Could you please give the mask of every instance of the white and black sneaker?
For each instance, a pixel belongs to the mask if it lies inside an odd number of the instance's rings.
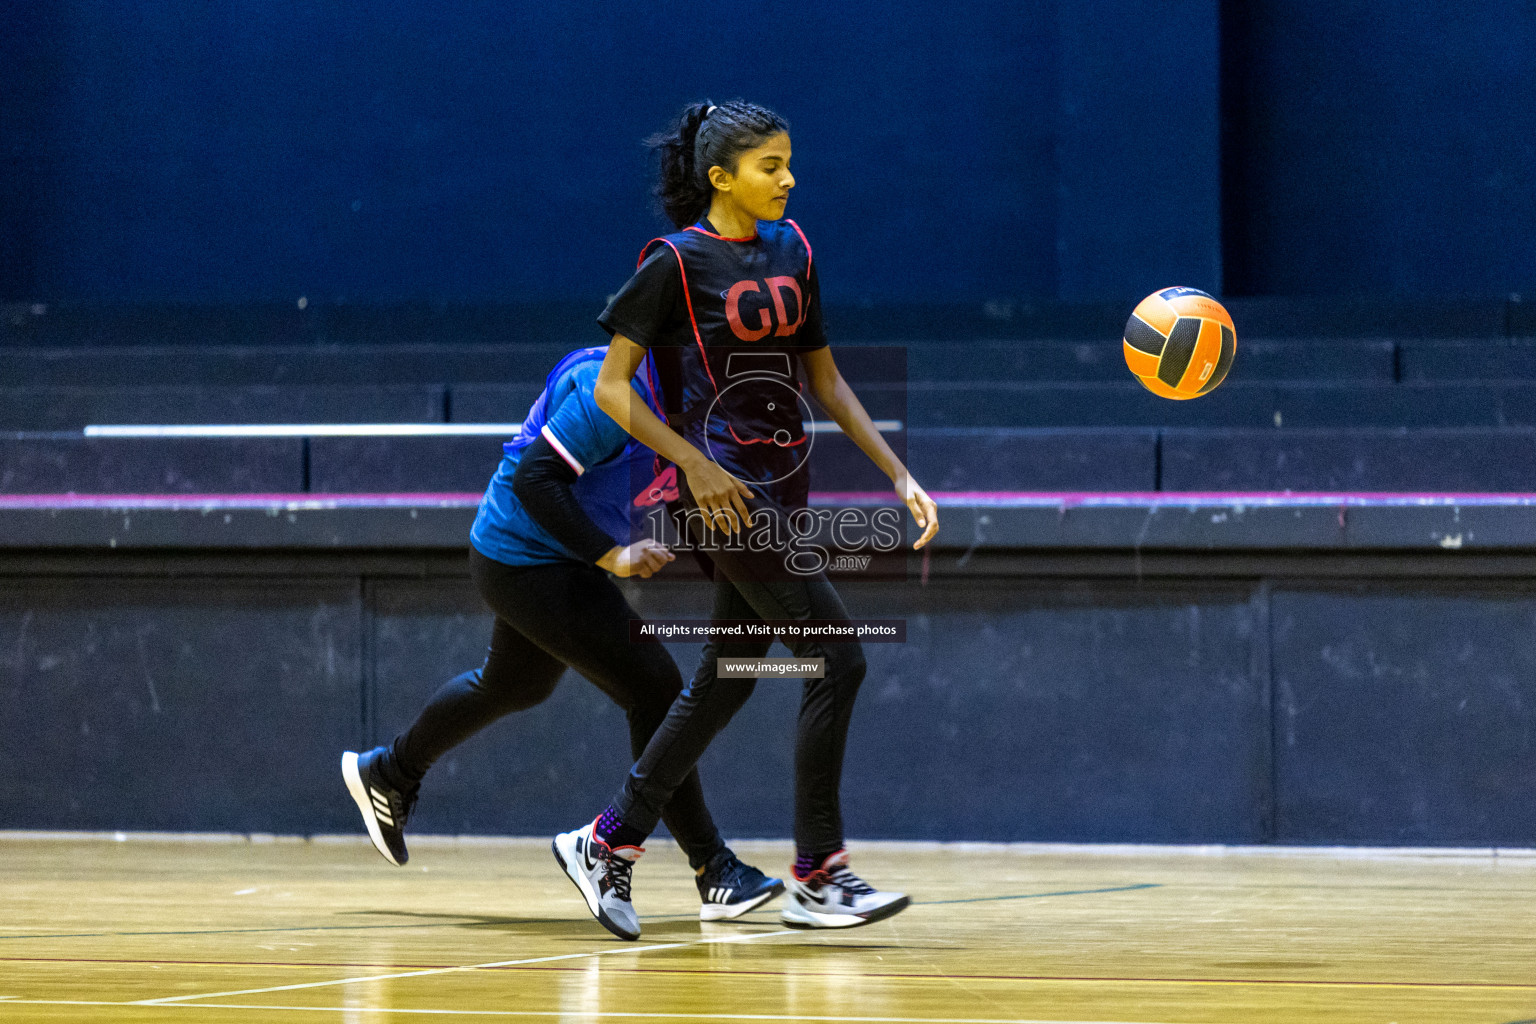
[[[907,907],[911,901],[906,894],[877,891],[849,870],[846,849],[827,857],[820,868],[803,878],[793,871],[788,886],[788,897],[781,913],[781,921],[790,928],[841,928],[858,926],[889,918]]]
[[[385,859],[397,866],[404,865],[409,858],[403,835],[406,821],[417,800],[417,789],[402,793],[389,784],[379,771],[378,764],[386,749],[379,747],[363,753],[344,752],[341,763],[342,773],[348,789],[362,815],[371,841]]]
[[[696,882],[701,901],[700,920],[707,921],[736,918],[754,909],[784,891],[784,883],[779,879],[765,876],[760,870],[741,861],[728,848],[715,855],[696,875]]]
[[[640,926],[631,899],[632,867],[644,852],[643,847],[623,846],[612,848],[594,834],[595,820],[579,830],[557,835],[552,844],[554,855],[566,874],[581,893],[591,913],[606,928],[621,939],[634,940],[640,936]]]

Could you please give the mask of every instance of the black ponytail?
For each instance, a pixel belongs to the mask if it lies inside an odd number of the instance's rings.
[[[709,167],[720,166],[734,173],[741,153],[761,145],[772,136],[790,130],[787,121],[767,108],[735,99],[716,106],[707,101],[686,106],[673,129],[646,139],[647,145],[660,153],[660,173],[654,193],[662,213],[679,229],[693,224],[709,210],[714,190],[708,178]]]

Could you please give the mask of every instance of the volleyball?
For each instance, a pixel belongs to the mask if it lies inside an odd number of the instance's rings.
[[[1154,393],[1168,399],[1187,400],[1213,391],[1228,374],[1235,352],[1235,329],[1228,311],[1210,295],[1192,287],[1164,288],[1146,297],[1136,307],[1126,323],[1122,348],[1128,366],[1141,384]]]

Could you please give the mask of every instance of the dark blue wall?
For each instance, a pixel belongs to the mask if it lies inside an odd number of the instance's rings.
[[[654,7],[468,2],[441,8],[410,0],[314,5],[281,0],[114,4],[37,0],[12,4],[0,50],[4,178],[0,185],[0,299],[57,301],[333,302],[599,300],[622,280],[638,247],[660,224],[649,210],[644,138],[691,98],[742,95],[776,106],[793,122],[800,187],[790,208],[817,243],[829,305],[1130,299],[1175,281],[1242,295],[1495,295],[1536,288],[1536,10],[1525,0],[1466,5],[1308,0],[1183,0],[1155,5],[1116,1],[792,4],[766,12],[687,1]]]
[[[1451,4],[1378,0],[1232,0],[1224,6],[1226,289],[1230,294],[1376,293],[1415,296],[1530,291],[1536,280],[1536,11],[1528,0]]]
[[[136,301],[354,301],[600,298],[621,284],[639,247],[661,224],[649,209],[647,160],[639,142],[693,98],[745,96],[776,107],[792,121],[800,186],[790,207],[818,247],[828,301],[965,301],[1028,296],[1141,293],[1176,280],[1216,288],[1215,0],[1183,0],[1155,13],[1122,1],[1109,19],[1081,0],[1023,6],[995,0],[961,5],[862,3],[733,9],[695,2],[641,7],[472,2],[443,8],[402,0],[366,5],[233,0],[191,6],[154,0],[122,6],[46,0],[21,24],[32,40],[6,78],[36,84],[17,93],[32,133],[21,180],[34,209],[5,285],[13,298]],[[1180,109],[1179,146],[1159,156],[1153,180],[1124,161],[1145,139],[1142,123],[1167,105]],[[1148,42],[1186,50],[1188,60],[1141,62],[1133,82],[1118,75],[1126,53]]]

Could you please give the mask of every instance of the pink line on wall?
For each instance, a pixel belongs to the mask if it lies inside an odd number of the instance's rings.
[[[937,504],[963,506],[1074,508],[1105,507],[1292,507],[1511,506],[1536,505],[1536,493],[1401,492],[1079,492],[977,491],[930,491]],[[290,511],[348,508],[471,508],[479,505],[480,492],[332,494],[300,493],[217,494],[34,494],[0,495],[0,509],[189,509],[226,510],[279,508]],[[893,491],[861,491],[857,492],[812,492],[811,504],[819,506],[862,505],[898,505]]]

